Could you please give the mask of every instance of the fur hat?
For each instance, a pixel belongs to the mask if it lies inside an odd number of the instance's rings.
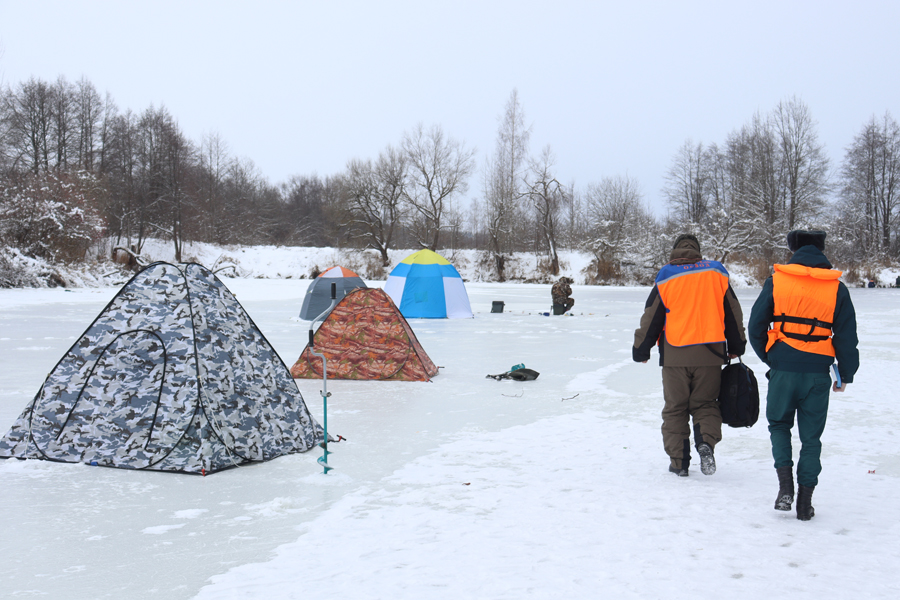
[[[692,234],[682,234],[677,237],[673,245],[673,249],[677,249],[681,243],[686,241],[693,242],[693,245],[698,252],[700,251],[700,246],[699,242],[696,237]],[[690,245],[685,243],[682,247],[687,247]]]
[[[826,231],[816,230],[794,230],[788,233],[787,238],[788,246],[791,252],[795,252],[804,246],[809,245],[815,246],[819,250],[824,252],[826,235]]]

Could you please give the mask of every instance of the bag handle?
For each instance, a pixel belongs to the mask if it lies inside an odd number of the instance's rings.
[[[704,344],[705,347],[716,356],[723,360],[726,364],[730,364],[730,358],[725,354],[721,354],[715,350],[708,344]]]

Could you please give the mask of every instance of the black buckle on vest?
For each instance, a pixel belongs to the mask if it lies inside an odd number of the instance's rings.
[[[780,330],[786,337],[806,342],[812,342],[823,341],[829,339],[831,335],[813,335],[813,331],[817,328],[832,329],[833,323],[817,320],[819,319],[796,317],[783,315],[773,317],[773,322],[781,322]],[[790,323],[806,325],[810,325],[809,333],[805,334],[801,334],[784,331],[784,323]]]

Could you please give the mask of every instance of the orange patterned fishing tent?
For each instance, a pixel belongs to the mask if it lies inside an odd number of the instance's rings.
[[[427,381],[438,373],[438,369],[425,352],[408,323],[391,299],[381,288],[368,288],[351,291],[335,307],[316,332],[313,339],[316,352],[326,355],[328,379]],[[308,344],[290,371],[294,378],[322,378],[322,359],[311,355]]]

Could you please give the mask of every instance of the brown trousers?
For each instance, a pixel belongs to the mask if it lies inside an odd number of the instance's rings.
[[[722,439],[721,427],[722,423],[721,413],[717,401],[721,379],[721,366],[701,366],[699,367],[662,367],[662,376],[665,405],[662,412],[662,433],[665,451],[669,456],[673,467],[680,468],[690,462],[691,430],[689,420],[693,419],[695,444],[704,441],[713,447]]]

